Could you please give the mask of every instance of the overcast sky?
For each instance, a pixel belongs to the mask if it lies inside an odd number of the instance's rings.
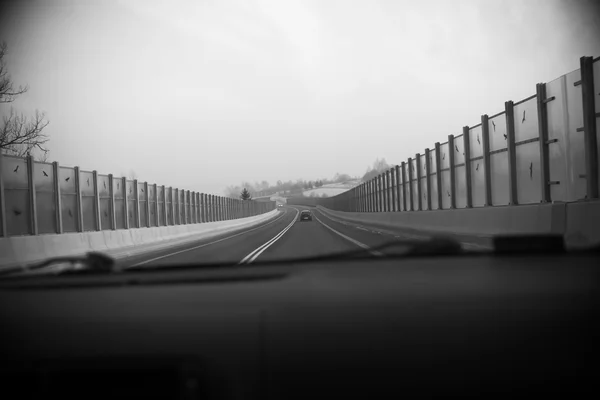
[[[11,106],[30,115],[38,109],[47,113],[50,159],[63,165],[119,175],[134,170],[143,181],[220,194],[226,186],[244,181],[330,178],[337,172],[360,176],[378,156],[395,165],[447,138],[448,134],[461,134],[462,126],[478,124],[481,114],[500,112],[506,100],[519,100],[535,93],[535,83],[550,81],[579,67],[580,56],[600,56],[600,12],[594,1],[521,0],[507,1],[387,1],[317,0],[311,1],[145,0],[43,1],[4,2],[0,14],[0,40],[8,43],[7,65],[15,84],[29,84],[30,90]],[[10,108],[0,104],[2,114]]]

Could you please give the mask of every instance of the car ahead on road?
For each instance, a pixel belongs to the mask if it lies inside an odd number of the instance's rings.
[[[300,221],[309,220],[307,221],[312,221],[312,215],[310,211],[308,210],[302,210],[300,214]]]

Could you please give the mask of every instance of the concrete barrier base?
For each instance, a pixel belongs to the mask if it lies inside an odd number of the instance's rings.
[[[399,231],[418,236],[442,235],[455,237],[462,242],[489,244],[493,235],[520,234],[559,234],[564,236],[566,246],[572,248],[589,246],[600,243],[600,200],[567,203],[552,203],[525,205],[488,207],[464,209],[399,212],[367,213],[334,211],[318,205],[317,208],[327,215],[350,222]]]

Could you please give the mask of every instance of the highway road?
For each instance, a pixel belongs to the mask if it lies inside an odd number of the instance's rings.
[[[280,209],[280,214],[274,219],[255,227],[235,233],[231,233],[181,246],[120,260],[117,265],[124,268],[135,266],[181,265],[215,263],[239,263],[248,264],[263,261],[285,260],[298,258],[319,256],[364,249],[368,250],[374,255],[382,254],[371,249],[394,240],[403,240],[409,238],[403,235],[385,232],[373,228],[362,226],[333,219],[313,207],[285,206]],[[304,209],[310,209],[313,214],[313,221],[299,221],[299,212]]]

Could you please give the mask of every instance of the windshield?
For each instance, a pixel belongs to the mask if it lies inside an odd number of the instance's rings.
[[[472,1],[181,1],[171,2],[106,0],[81,2],[51,0],[40,3],[13,1],[2,6],[0,21],[0,271],[18,271],[56,257],[81,257],[92,251],[111,257],[121,268],[221,264],[236,265],[342,255],[358,251],[374,260],[408,252],[420,243],[436,254],[435,238],[451,241],[452,254],[495,251],[495,236],[530,235],[559,237],[569,250],[600,243],[599,200],[597,114],[600,110],[599,9],[595,2],[530,1],[508,2]],[[555,241],[536,247],[538,252],[550,251]]]

